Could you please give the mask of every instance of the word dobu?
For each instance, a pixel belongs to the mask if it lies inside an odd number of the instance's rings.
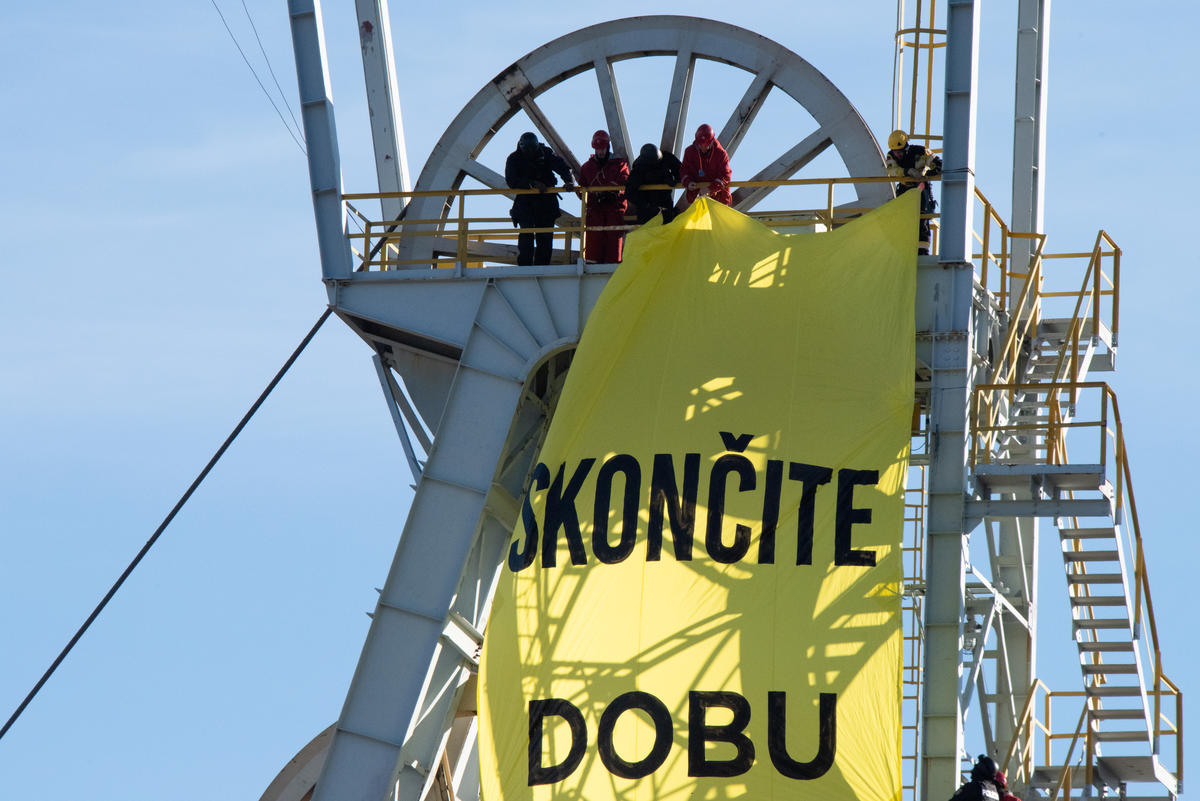
[[[602,763],[609,772],[621,778],[635,779],[650,775],[664,763],[672,747],[673,726],[669,711],[661,700],[647,692],[631,691],[618,696],[606,707],[599,720],[596,747]],[[746,773],[752,766],[756,753],[755,745],[744,732],[751,718],[750,704],[744,696],[734,692],[691,691],[689,695],[687,730],[688,777],[731,777]],[[531,699],[529,706],[528,785],[549,784],[564,780],[576,770],[584,755],[588,733],[581,711],[566,699]],[[768,694],[768,753],[773,767],[785,777],[801,780],[815,779],[825,774],[833,764],[836,750],[836,715],[837,697],[835,693],[819,693],[817,754],[808,761],[797,761],[788,754],[786,744],[786,693],[771,690]],[[647,757],[631,762],[615,752],[613,734],[617,719],[631,708],[640,710],[648,715],[655,729],[653,745]],[[565,758],[556,765],[542,765],[542,748],[544,721],[549,715],[564,719],[570,729],[571,745]],[[709,742],[727,743],[735,748],[735,757],[724,760],[707,758],[705,746]],[[709,725],[705,715],[710,707],[722,707],[732,711],[732,721],[722,725]]]
[[[701,460],[699,452],[683,455],[682,488],[677,477],[675,457],[664,453],[653,455],[648,493],[643,493],[643,466],[632,454],[617,454],[606,459],[596,472],[591,545],[593,554],[601,563],[616,564],[633,554],[642,502],[647,501],[646,561],[661,560],[664,519],[670,528],[676,560],[692,560]],[[552,480],[549,466],[537,463],[521,511],[524,535],[511,543],[507,563],[511,570],[518,573],[534,564],[540,550],[542,567],[556,567],[559,531],[564,537],[572,565],[588,564],[576,499],[598,460],[584,457],[567,476],[566,464],[560,464]],[[796,565],[812,565],[816,496],[821,487],[833,482],[833,468],[792,461],[769,460],[762,478],[762,524],[756,557],[759,564],[773,564],[784,479],[802,485],[797,510]],[[730,564],[746,558],[751,544],[751,527],[736,523],[732,544],[725,543],[722,532],[730,478],[737,477],[736,492],[758,491],[760,476],[753,463],[740,453],[726,453],[715,460],[709,473],[704,549],[715,562]],[[854,507],[854,487],[877,485],[879,470],[837,469],[835,522],[833,537],[835,566],[875,566],[876,552],[851,548],[852,525],[871,523],[872,510]],[[619,475],[621,484],[618,517],[621,523],[619,541],[609,542],[609,521],[614,485]],[[540,529],[530,498],[536,491],[547,490]],[[742,451],[750,441],[750,434],[735,438],[722,432],[727,449]]]

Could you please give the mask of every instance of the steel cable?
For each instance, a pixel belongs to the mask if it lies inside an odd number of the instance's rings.
[[[209,473],[303,351],[333,311],[327,308],[208,462],[200,472],[116,581],[9,718],[0,730],[0,739],[4,736],[114,596]]]

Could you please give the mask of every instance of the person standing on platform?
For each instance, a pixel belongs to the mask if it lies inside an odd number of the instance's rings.
[[[886,159],[888,175],[909,178],[897,184],[896,191],[897,196],[918,187],[921,192],[921,218],[919,228],[919,255],[929,255],[931,246],[930,220],[923,215],[933,214],[937,207],[929,180],[922,179],[941,176],[942,160],[922,145],[909,144],[909,137],[905,131],[898,129],[890,134],[888,140],[889,150]]]
[[[634,160],[626,186],[628,199],[634,204],[638,222],[641,226],[661,213],[665,224],[671,222],[675,215],[673,193],[671,189],[642,189],[645,185],[678,185],[680,178],[681,164],[675,156],[668,152],[661,152],[657,146],[648,143],[642,146],[639,156]]]
[[[993,758],[981,754],[977,759],[971,771],[971,780],[960,787],[950,801],[1000,801],[1000,794],[995,781],[997,766]]]
[[[537,193],[524,193],[516,196],[510,214],[514,224],[520,228],[552,228],[559,215],[559,201],[557,193],[545,191],[556,184],[555,173],[562,177],[566,188],[574,189],[574,181],[568,164],[549,147],[539,142],[535,133],[527,132],[520,136],[516,150],[506,158],[505,178],[508,187],[515,189],[537,189]],[[517,263],[521,266],[550,264],[554,232],[545,231],[534,233],[519,233]]]
[[[694,142],[685,149],[681,169],[681,182],[686,189],[685,196],[688,204],[692,203],[700,194],[706,194],[715,201],[728,205],[733,205],[728,183],[731,179],[729,155],[716,138],[710,125],[704,123],[697,130]],[[707,189],[700,184],[707,183]]]
[[[585,262],[611,264],[621,262],[623,230],[595,230],[599,228],[612,228],[624,225],[624,214],[628,205],[625,196],[625,184],[631,172],[627,160],[612,154],[610,136],[605,130],[599,130],[594,133],[591,143],[594,154],[580,167],[580,182],[583,187],[613,187],[613,191],[589,191],[586,196],[585,223],[586,229]]]
[[[1021,801],[1021,799],[1007,790],[1006,776],[1003,771],[997,771],[995,775],[995,783],[999,792],[1001,797],[1000,801]]]

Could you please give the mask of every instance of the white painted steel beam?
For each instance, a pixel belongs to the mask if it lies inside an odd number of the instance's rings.
[[[356,8],[368,107],[379,188],[381,193],[410,191],[411,185],[397,85],[387,0],[356,0]],[[396,220],[400,214],[405,202],[398,198],[382,198],[381,203],[383,220]]]
[[[754,181],[772,181],[789,179],[797,172],[827,149],[832,143],[830,137],[823,129],[819,129],[806,137],[750,179]],[[733,207],[740,211],[747,212],[767,197],[777,187],[742,187],[733,192]]]
[[[518,499],[530,461],[539,448],[549,410],[525,391],[526,375],[548,355],[572,346],[612,269],[579,275],[575,268],[470,269],[460,279],[396,280],[393,275],[359,276],[340,293],[340,314],[371,336],[405,378],[422,363],[396,362],[399,342],[426,343],[440,364],[442,352],[460,352],[453,384],[441,407],[440,420],[389,575],[384,585],[341,717],[338,721],[315,799],[380,798],[394,786],[399,799],[419,801],[429,790],[445,753],[456,779],[471,787],[479,781],[471,757],[446,751],[463,747],[450,734],[475,663],[474,645],[485,626],[497,578],[519,508]],[[385,388],[394,392],[384,373]]]
[[[962,645],[968,527],[966,512],[966,469],[969,443],[968,410],[972,387],[972,335],[974,331],[974,269],[971,261],[979,23],[979,9],[973,0],[950,0],[947,13],[942,209],[939,257],[941,265],[954,271],[950,286],[934,301],[939,310],[932,341],[930,405],[930,456],[927,522],[924,684],[923,688],[920,799],[948,798],[959,785],[959,760],[964,748],[963,711],[958,693],[961,670],[959,655]]]
[[[350,243],[345,234],[346,220],[343,202],[337,137],[327,64],[319,0],[289,0],[288,7],[297,73],[299,94],[316,223],[318,245],[325,281],[349,277],[353,269]],[[335,290],[330,286],[329,292],[332,301]]]
[[[439,744],[444,728],[444,715],[418,716],[428,679],[437,678],[433,688],[457,701],[456,689],[465,681],[467,665],[457,651],[441,642],[449,611],[465,600],[457,591],[479,526],[497,462],[521,394],[521,380],[482,367],[474,369],[461,368],[447,403],[446,418],[425,467],[389,572],[313,799],[382,799],[397,778],[403,789],[402,798],[416,800],[437,765],[431,748],[400,765],[406,742],[415,734],[428,740],[429,726],[436,726]],[[493,530],[487,544],[495,550],[497,535]],[[502,532],[506,545],[510,532]]]
[[[1043,202],[1045,178],[1045,135],[1049,41],[1050,0],[1018,0],[1017,39],[1015,70],[1011,229],[1020,232],[1043,232]],[[1019,273],[1027,272],[1032,246],[1032,240],[1018,239],[1013,242],[1014,272]],[[1009,304],[1016,303],[1025,282],[1014,277],[1009,292]]]
[[[980,11],[974,0],[949,0],[947,12],[947,31],[945,69],[945,97],[941,227],[939,237],[939,252],[943,261],[966,262],[972,260],[975,166],[978,70],[978,48]]]
[[[602,105],[604,109],[607,128],[610,135],[612,152],[616,155],[633,162],[633,149],[630,141],[628,128],[616,81],[612,62],[604,57],[596,57],[594,64]]]
[[[404,451],[414,483],[420,480],[422,466],[417,456],[403,418],[408,418],[415,431],[422,431],[414,411],[407,406],[407,402],[389,371],[377,354],[372,358],[387,404]],[[424,448],[429,449],[430,444],[424,444]]]
[[[732,158],[769,94],[772,87],[770,71],[763,71],[754,78],[718,136],[719,140]]]
[[[970,392],[973,268],[969,262],[942,262],[943,273],[922,289],[936,293],[924,300],[926,314],[932,318],[930,353],[929,471],[925,574],[927,585],[924,610],[924,684],[922,690],[921,786],[920,798],[935,799],[951,796],[959,784],[959,756],[963,749],[963,711],[959,702],[965,587],[965,506],[967,449],[967,405]]]
[[[685,46],[678,49],[666,106],[666,113],[660,145],[661,150],[669,152],[681,159],[686,133],[687,115],[696,61],[696,56]]]
[[[1039,522],[1036,517],[1001,519],[997,521],[998,540],[992,567],[993,582],[1005,603],[1015,606],[1014,613],[1005,615],[1000,620],[1000,648],[996,657],[995,672],[998,698],[995,724],[995,741],[1005,749],[1017,734],[1014,722],[1023,708],[1032,682],[1036,675],[1038,547]]]

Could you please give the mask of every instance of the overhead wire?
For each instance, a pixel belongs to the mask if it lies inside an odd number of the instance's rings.
[[[0,729],[0,739],[6,734],[115,595],[186,503],[310,342],[332,312],[332,308],[327,308],[323,313],[207,463],[105,595]]]
[[[295,143],[302,153],[307,157],[307,151],[305,145],[301,143],[302,131],[299,139],[288,123],[258,75],[239,43],[215,0],[209,0],[218,14],[227,32],[260,88],[269,101]]]
[[[275,86],[289,113],[297,131],[301,131],[302,127],[296,117],[294,112],[287,99],[286,93],[282,89],[274,72],[269,58],[245,0],[242,0],[242,5],[248,20]]]

